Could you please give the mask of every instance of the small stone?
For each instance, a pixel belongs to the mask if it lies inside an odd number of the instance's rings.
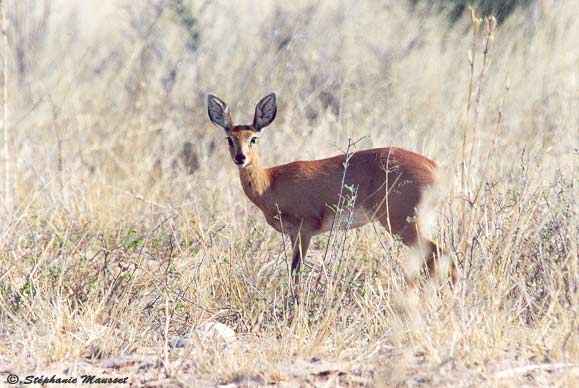
[[[200,325],[195,329],[197,333],[201,339],[218,339],[223,341],[227,343],[234,341],[236,337],[235,331],[226,325],[218,322],[207,322]]]
[[[229,343],[236,339],[235,331],[226,325],[218,322],[207,322],[197,326],[194,330],[196,335],[203,341],[211,340]],[[186,347],[189,343],[191,338],[191,334],[186,335],[169,341],[169,347],[179,348]]]

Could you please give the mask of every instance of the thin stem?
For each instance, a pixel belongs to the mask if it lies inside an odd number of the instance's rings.
[[[469,114],[471,108],[474,85],[474,67],[476,59],[477,37],[477,21],[473,10],[471,10],[471,17],[473,32],[472,50],[470,51],[469,60],[469,86],[467,102],[467,117],[463,132],[462,156],[461,165],[461,188],[463,199],[461,202],[461,214],[463,229],[466,229],[466,211],[464,199],[466,191],[466,154],[469,117],[468,112]]]
[[[3,143],[3,155],[5,171],[5,207],[8,211],[12,210],[13,206],[11,167],[11,160],[9,142],[10,142],[8,121],[9,117],[8,112],[8,86],[7,88],[9,74],[8,71],[8,39],[7,32],[8,24],[5,11],[5,0],[0,0],[0,17],[2,25],[3,67],[3,85],[2,90],[3,112],[2,121]]]
[[[339,226],[341,214],[341,209],[343,208],[344,196],[343,194],[346,183],[346,176],[348,168],[349,162],[353,154],[350,150],[360,141],[365,138],[363,137],[353,142],[348,138],[348,145],[344,153],[346,157],[344,163],[344,169],[340,186],[340,191],[338,194],[338,202],[335,211],[335,215],[332,221],[332,225],[331,225],[328,238],[327,243],[322,260],[322,268],[316,280],[316,285],[318,285],[321,279],[322,274],[328,277],[326,269],[327,256],[329,251],[330,245],[332,245],[332,237],[334,237],[336,226]]]
[[[473,126],[473,133],[471,145],[471,150],[469,159],[468,170],[470,171],[472,167],[472,163],[475,145],[477,141],[477,134],[478,136],[477,126],[480,109],[480,103],[482,87],[488,64],[488,59],[489,51],[492,45],[493,37],[493,31],[491,27],[487,27],[486,36],[486,40],[484,45],[483,54],[483,60],[477,84],[478,86],[476,94],[477,94],[475,102],[475,118]],[[490,26],[490,19],[486,18],[485,21],[485,25]]]

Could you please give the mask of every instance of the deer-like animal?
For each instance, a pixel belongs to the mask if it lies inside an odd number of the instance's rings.
[[[246,195],[263,213],[268,223],[279,232],[289,234],[293,248],[291,271],[297,283],[301,263],[307,252],[312,236],[329,231],[332,227],[339,195],[343,182],[357,189],[351,225],[354,229],[377,219],[389,232],[399,237],[404,244],[410,247],[420,247],[429,275],[436,270],[436,262],[443,251],[435,242],[422,235],[421,221],[417,212],[425,192],[437,184],[436,177],[437,163],[419,154],[399,148],[380,148],[364,150],[349,155],[340,155],[325,159],[308,161],[297,161],[265,169],[260,162],[258,142],[262,132],[275,119],[277,110],[275,93],[264,97],[256,106],[253,123],[249,125],[234,125],[230,110],[226,103],[214,95],[208,94],[208,112],[211,122],[224,129],[231,157],[239,170],[242,187]],[[451,262],[452,282],[456,280],[455,268]]]

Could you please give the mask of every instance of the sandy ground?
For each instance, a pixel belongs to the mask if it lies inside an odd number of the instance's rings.
[[[546,360],[520,360],[515,353],[505,352],[504,360],[493,360],[469,362],[464,359],[449,358],[438,362],[427,358],[423,352],[410,349],[383,349],[370,358],[363,360],[340,361],[314,358],[309,360],[298,359],[285,365],[278,362],[277,368],[255,373],[233,373],[226,377],[211,377],[207,372],[207,365],[201,365],[200,351],[190,346],[170,349],[166,354],[160,354],[154,349],[142,349],[137,353],[120,357],[97,360],[83,360],[77,363],[69,362],[58,363],[42,370],[16,373],[22,383],[28,375],[49,378],[54,375],[63,379],[77,376],[79,382],[84,374],[107,379],[113,378],[126,379],[127,383],[106,384],[47,384],[43,386],[88,386],[92,385],[116,387],[216,387],[225,388],[248,387],[465,387],[534,387],[555,386],[568,387],[579,386],[579,363],[551,363]],[[249,345],[242,340],[220,346],[223,355],[240,347]],[[11,373],[10,360],[4,359],[0,370],[3,382],[7,387],[6,378]],[[18,386],[42,386],[31,384],[22,384]]]

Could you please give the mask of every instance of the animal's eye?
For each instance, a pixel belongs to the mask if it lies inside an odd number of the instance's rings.
[[[227,139],[229,147],[233,147],[233,142],[231,138],[227,137],[226,139]]]
[[[257,143],[257,139],[259,138],[256,137],[254,137],[250,139],[250,145],[253,145]]]

